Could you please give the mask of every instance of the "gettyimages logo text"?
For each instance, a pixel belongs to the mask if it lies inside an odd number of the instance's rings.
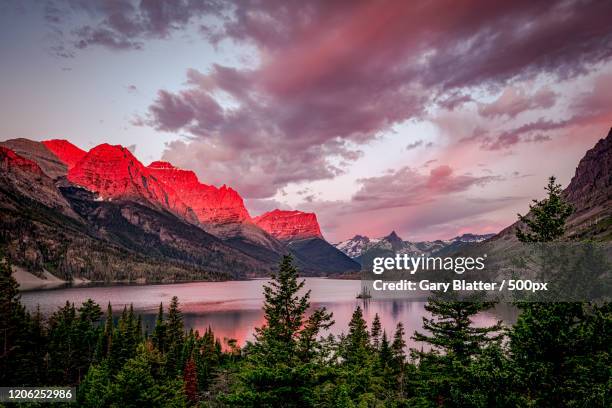
[[[464,272],[473,270],[482,271],[485,267],[484,262],[488,255],[485,254],[479,257],[448,257],[428,256],[422,255],[413,257],[406,254],[398,254],[393,257],[373,257],[372,268],[373,273],[379,275],[386,271],[392,270],[409,272],[411,275],[419,271],[452,271],[458,274],[463,274]]]

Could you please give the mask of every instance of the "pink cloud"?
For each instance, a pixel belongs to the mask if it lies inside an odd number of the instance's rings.
[[[149,110],[149,124],[159,130],[188,133],[193,136],[191,149],[181,149],[181,154],[172,151],[173,144],[166,154],[184,165],[188,162],[213,180],[225,178],[248,196],[264,197],[289,183],[332,178],[344,172],[349,164],[360,156],[358,146],[370,142],[393,125],[411,118],[422,119],[428,107],[437,102],[440,106],[455,109],[473,100],[468,92],[473,86],[505,87],[510,80],[529,78],[542,73],[565,78],[587,72],[595,62],[607,61],[612,52],[604,43],[612,39],[612,29],[604,16],[612,11],[612,5],[596,2],[587,7],[573,2],[528,2],[498,3],[475,1],[459,6],[453,2],[326,2],[237,2],[233,14],[222,26],[220,35],[253,44],[259,52],[261,65],[247,70],[214,65],[207,73],[189,69],[187,88],[178,92],[161,91]],[[498,101],[482,108],[482,114],[491,117],[505,116],[512,118],[527,110],[552,108],[555,102],[555,91],[544,88],[530,96],[508,89]],[[479,137],[483,148],[491,150],[504,149],[523,141],[545,141],[551,128],[529,130],[520,126],[513,131]],[[210,146],[229,152],[223,165],[200,164],[191,156],[210,150]],[[222,108],[213,100],[216,91],[228,92],[235,100],[237,107]],[[246,174],[273,185],[260,187],[237,174]],[[535,121],[540,128],[546,123]]]
[[[455,175],[453,169],[447,165],[440,165],[430,170],[428,174],[424,174],[415,169],[407,167],[379,176],[364,178],[358,180],[360,187],[349,202],[341,211],[358,212],[399,207],[409,207],[431,202],[454,193],[464,192],[475,186],[481,186],[501,180],[501,177],[489,175],[485,176]]]
[[[532,95],[527,95],[523,90],[512,87],[507,87],[496,101],[489,104],[480,105],[479,112],[483,117],[489,117],[506,116],[510,118],[514,118],[520,113],[531,110],[545,108],[543,109],[551,108],[555,103],[557,94],[548,88],[544,88],[540,89]]]

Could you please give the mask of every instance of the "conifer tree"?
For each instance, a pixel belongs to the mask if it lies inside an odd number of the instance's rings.
[[[112,406],[129,407],[182,407],[186,405],[186,401],[182,380],[171,379],[167,380],[159,375],[156,367],[159,363],[157,354],[147,349],[142,343],[138,348],[135,356],[127,361],[115,377],[111,387],[112,397],[111,395]]]
[[[70,384],[76,383],[79,354],[79,337],[76,310],[73,304],[66,300],[65,305],[52,314],[49,320],[48,342],[49,358],[49,379],[52,383],[61,384],[59,383]]]
[[[396,327],[396,329],[391,347],[393,359],[397,367],[402,367],[405,362],[406,355],[405,351],[406,343],[404,339],[405,335],[403,324],[399,322]]]
[[[184,370],[183,377],[185,392],[188,401],[192,404],[196,404],[198,400],[198,384],[197,367],[192,356],[188,360]]]
[[[40,306],[37,306],[36,310],[29,320],[30,324],[26,336],[28,342],[25,349],[26,353],[25,359],[28,363],[24,365],[24,371],[27,371],[27,377],[30,384],[41,384],[46,382],[45,362],[45,358],[47,354],[47,341],[45,323],[44,319],[40,310]]]
[[[78,340],[77,363],[78,381],[80,382],[85,375],[96,353],[97,345],[101,330],[100,331],[99,323],[102,313],[100,306],[91,299],[87,299],[78,310],[78,320],[76,329],[77,331],[76,335]]]
[[[164,319],[164,314],[163,303],[160,303],[157,317],[154,329],[153,330],[151,338],[153,344],[161,353],[165,353],[167,349],[166,330],[166,325]]]
[[[20,297],[18,289],[18,285],[12,275],[12,270],[8,259],[4,258],[0,252],[0,383],[4,385],[19,385],[19,379],[12,374],[19,368],[20,362],[20,356],[23,351],[23,335],[24,329],[28,323],[28,316],[24,308],[20,302]]]
[[[348,325],[349,330],[345,340],[344,354],[343,356],[348,364],[363,364],[368,360],[370,353],[369,333],[368,332],[366,323],[363,317],[363,313],[361,307],[357,306]]]
[[[166,320],[166,335],[167,341],[169,345],[179,345],[182,343],[184,336],[184,329],[183,316],[181,311],[179,305],[178,297],[174,296],[171,301],[168,311],[168,314]]]
[[[46,374],[42,363],[47,351],[46,331],[43,326],[44,324],[39,307],[32,318],[20,301],[19,285],[12,275],[12,267],[9,259],[4,257],[4,254],[0,248],[0,384],[5,386],[18,385],[28,385],[46,380]]]
[[[112,403],[116,403],[112,399],[112,388],[111,374],[107,364],[102,364],[98,365],[92,365],[89,369],[78,390],[77,395],[77,400],[80,407],[89,408],[93,408],[111,406]]]
[[[376,313],[374,319],[373,318],[370,334],[372,345],[376,350],[378,350],[380,346],[381,324],[380,319],[378,313]]]
[[[107,308],[105,316],[105,321],[103,330],[99,333],[94,360],[97,363],[101,363],[103,359],[110,355],[111,350],[112,346],[112,337],[114,328],[113,319],[113,315],[111,303],[110,302],[107,304]]]
[[[556,183],[556,178],[551,176],[545,189],[547,193],[547,197],[539,201],[534,199],[532,205],[530,205],[530,214],[524,216],[518,213],[518,217],[526,226],[528,231],[524,231],[519,227],[516,231],[516,236],[522,242],[550,242],[562,237],[565,231],[565,223],[567,219],[573,211],[573,207],[563,199],[561,185]]]
[[[283,349],[289,352],[294,352],[296,348],[296,342],[307,310],[310,304],[310,291],[301,296],[297,293],[304,287],[304,281],[298,282],[297,277],[297,271],[293,264],[292,257],[284,256],[281,262],[278,274],[273,275],[271,283],[264,286],[264,295],[265,299],[263,308],[266,321],[266,325],[256,329],[256,338],[260,343]]]
[[[393,356],[392,352],[387,336],[386,331],[383,330],[380,346],[379,356],[381,363],[382,367],[390,366],[392,362]]]
[[[174,375],[179,374],[182,369],[183,362],[181,358],[184,342],[184,326],[182,314],[179,305],[178,299],[175,295],[171,301],[165,323],[167,347],[166,362],[166,368],[169,375]]]
[[[304,281],[298,282],[298,273],[290,256],[284,256],[280,263],[278,273],[273,275],[270,283],[263,286],[265,299],[263,309],[266,322],[263,326],[256,329],[255,342],[248,344],[245,348],[246,357],[241,367],[237,389],[232,393],[224,397],[225,402],[232,406],[263,406],[306,407],[314,405],[315,389],[320,382],[316,356],[311,353],[299,354],[300,347],[309,339],[315,338],[319,332],[332,318],[323,308],[316,319],[307,321],[305,317],[310,304],[310,290],[302,294],[297,293],[304,287]]]
[[[455,301],[444,299],[434,295],[429,298],[424,309],[432,314],[433,318],[423,317],[423,328],[428,331],[429,335],[416,331],[412,337],[416,341],[429,343],[434,349],[443,351],[449,356],[464,362],[481,352],[482,348],[493,342],[499,341],[502,337],[502,325],[501,321],[494,325],[486,327],[474,327],[471,318],[480,312],[493,308],[494,302],[481,301],[476,299],[469,301]],[[418,355],[421,354],[416,350],[412,350]]]
[[[524,403],[536,406],[604,406],[609,403],[609,394],[602,390],[609,386],[609,372],[605,375],[601,369],[602,364],[609,367],[611,363],[610,328],[612,324],[612,311],[608,303],[602,307],[579,302],[540,303],[536,302],[520,302],[516,305],[521,309],[521,313],[509,334],[511,355],[517,388],[523,389]],[[564,234],[566,221],[572,211],[572,206],[563,199],[560,187],[552,176],[546,188],[548,196],[541,201],[535,200],[531,207],[531,217],[518,216],[526,225],[528,231],[516,230],[517,238],[523,242],[549,242],[559,240]],[[606,339],[606,345],[601,344],[600,339]]]

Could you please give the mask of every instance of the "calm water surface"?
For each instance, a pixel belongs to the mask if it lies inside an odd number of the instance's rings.
[[[39,305],[43,314],[50,314],[68,300],[78,305],[91,298],[105,309],[109,301],[115,312],[120,312],[124,306],[132,304],[150,330],[154,323],[160,301],[167,306],[173,296],[178,296],[186,326],[203,332],[209,325],[220,339],[229,338],[237,339],[240,344],[252,339],[254,328],[261,326],[264,322],[262,307],[263,298],[262,287],[266,280],[258,280],[223,282],[197,282],[176,284],[81,287],[22,292],[22,302],[32,311]],[[337,335],[346,331],[353,311],[359,304],[364,310],[364,317],[370,323],[377,312],[384,327],[391,336],[397,323],[402,322],[408,335],[422,328],[422,317],[430,315],[424,308],[425,302],[421,300],[393,299],[371,299],[367,301],[356,299],[356,294],[360,292],[361,282],[356,280],[340,280],[320,278],[306,278],[305,289],[312,289],[311,298],[313,307],[324,306],[333,313],[335,322],[329,331]],[[500,307],[475,316],[474,323],[479,326],[494,324],[498,319],[512,324],[516,317],[516,311],[508,307]],[[410,346],[416,345],[412,340],[406,339]]]

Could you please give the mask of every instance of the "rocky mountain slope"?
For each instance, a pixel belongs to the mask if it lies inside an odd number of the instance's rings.
[[[193,172],[177,168],[166,162],[155,162],[145,167],[124,146],[98,145],[87,153],[65,140],[36,142],[25,139],[14,139],[0,143],[0,211],[0,244],[9,254],[13,262],[43,277],[49,271],[63,279],[174,281],[201,279],[239,278],[249,276],[264,276],[274,269],[283,254],[293,253],[303,273],[313,275],[353,272],[359,266],[322,239],[316,217],[311,227],[317,234],[309,235],[298,224],[296,233],[286,235],[302,239],[302,244],[293,246],[294,240],[279,240],[253,222],[239,194],[228,186],[216,187],[200,183]],[[306,244],[305,240],[317,238],[320,242]],[[330,262],[320,262],[324,257]]]
[[[106,144],[102,144],[92,149],[68,171],[67,177],[70,182],[96,193],[102,200],[128,200],[168,210],[190,222],[198,221],[192,209],[184,203],[182,199],[170,185],[161,182],[143,165],[139,162],[127,148]]]
[[[347,272],[355,272],[360,269],[360,265],[335,247],[327,242],[323,237],[315,214],[298,211],[290,211],[276,209],[254,218],[253,222],[265,231],[285,244],[296,257],[298,262],[304,264],[309,268],[314,268],[313,272],[319,275],[332,273],[336,270],[341,270]]]
[[[584,157],[579,162],[574,175],[569,184],[563,192],[564,197],[574,206],[574,213],[568,218],[566,234],[567,238],[572,240],[589,239],[604,241],[612,240],[612,128],[607,137],[600,139],[594,147],[587,151]],[[500,232],[493,240],[498,241],[516,242],[515,230],[521,224],[517,221]]]
[[[56,156],[65,164],[66,164],[69,171],[71,169],[88,153],[66,140],[52,139],[54,140],[47,140],[42,142],[47,149],[48,149]]]
[[[251,219],[241,196],[233,189],[225,185],[219,188],[201,183],[193,171],[180,169],[167,162],[156,161],[147,166],[150,173],[167,185],[172,186],[183,202],[193,210],[199,222],[203,224],[214,224],[225,223],[246,222]]]
[[[66,216],[77,219],[78,217],[71,207],[67,200],[62,196],[51,179],[45,174],[37,163],[31,160],[18,155],[13,151],[0,145],[0,172],[1,190],[5,195],[9,195],[13,197],[22,197],[39,203],[61,213]],[[11,204],[14,200],[2,200],[0,204],[5,208],[17,209],[17,207]]]
[[[322,238],[320,228],[315,214],[298,211],[286,211],[276,209],[254,218],[254,223],[276,238],[283,241],[290,241],[311,238]]]
[[[236,278],[266,273],[271,270],[271,265],[257,260],[195,226],[185,222],[169,212],[162,212],[132,201],[110,200],[97,200],[93,193],[78,187],[57,187],[52,179],[46,175],[36,163],[20,156],[6,148],[0,146],[0,244],[13,262],[42,277],[46,270],[65,280],[80,278],[101,281],[128,280],[171,281]]]
[[[62,160],[46,147],[43,143],[34,141],[27,139],[20,138],[0,142],[0,145],[10,149],[17,154],[25,158],[36,162],[46,175],[52,179],[56,179],[66,176],[68,171],[67,165]]]
[[[594,147],[590,149],[579,163],[574,176],[564,192],[566,199],[574,205],[575,210],[568,222],[568,236],[575,239],[586,238],[591,238],[599,240],[612,240],[612,128],[606,138],[600,139]]]

